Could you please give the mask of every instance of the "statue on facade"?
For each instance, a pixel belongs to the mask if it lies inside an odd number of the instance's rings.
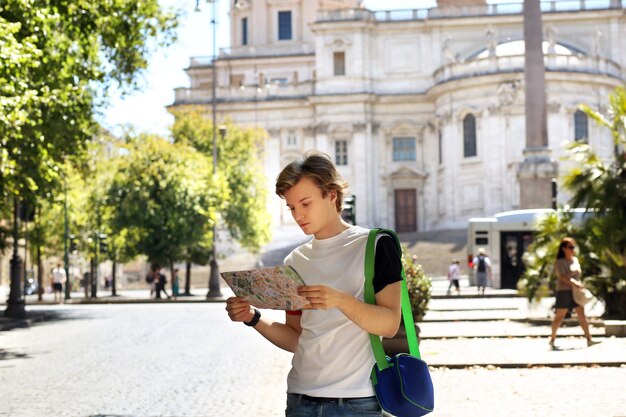
[[[510,81],[499,84],[497,91],[498,96],[501,106],[505,106],[510,105],[517,99],[519,91],[520,83],[517,81]]]
[[[496,55],[497,41],[497,32],[493,27],[489,26],[485,33],[487,38],[487,43],[488,57],[495,57]]]
[[[556,54],[556,39],[557,31],[554,25],[551,24],[546,27],[545,34],[548,44],[548,54],[552,55]]]
[[[442,54],[444,58],[444,63],[447,64],[453,64],[458,62],[458,59],[451,50],[450,45],[451,38],[450,35],[446,35],[443,40],[442,43]]]
[[[600,53],[598,52],[600,51],[601,39],[603,35],[602,31],[598,29],[598,30],[595,31],[594,36],[592,40],[591,55],[594,57],[599,57]]]

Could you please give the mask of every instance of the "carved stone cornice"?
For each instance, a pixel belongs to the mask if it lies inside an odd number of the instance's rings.
[[[313,126],[307,126],[302,129],[304,137],[313,137],[315,134],[315,127]]]
[[[365,132],[367,128],[367,124],[365,123],[355,123],[353,126],[353,132],[358,133],[363,133]]]
[[[280,135],[280,129],[278,128],[267,128],[268,135],[271,137],[279,137]]]
[[[313,126],[315,134],[327,134],[328,132],[329,124],[327,123],[319,123]]]

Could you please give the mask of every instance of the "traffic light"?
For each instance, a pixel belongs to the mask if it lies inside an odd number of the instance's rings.
[[[343,220],[352,225],[356,225],[356,196],[354,195],[344,196],[344,203],[342,212],[341,217],[342,215]]]
[[[99,239],[99,249],[100,253],[107,253],[108,251],[107,235],[105,234],[100,234]]]
[[[72,252],[72,253],[77,251],[78,249],[78,240],[75,235],[68,235],[70,243],[69,247],[69,251]]]

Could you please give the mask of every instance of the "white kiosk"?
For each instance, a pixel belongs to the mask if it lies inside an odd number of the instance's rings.
[[[478,253],[479,248],[484,248],[492,263],[493,288],[503,288],[516,289],[517,282],[524,270],[522,256],[532,241],[532,237],[537,220],[549,213],[553,213],[554,209],[527,209],[499,213],[492,217],[482,218],[470,218],[468,225],[467,259],[469,270],[469,281],[471,286],[476,286],[476,279],[472,263],[473,259]],[[579,222],[585,209],[574,209],[574,220]]]

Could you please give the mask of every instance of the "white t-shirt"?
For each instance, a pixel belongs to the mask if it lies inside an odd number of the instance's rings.
[[[489,269],[492,265],[489,257],[485,256],[484,257],[484,258],[486,270],[485,272],[488,272]],[[473,265],[477,266],[479,262],[479,256],[477,256],[473,258]]]
[[[53,282],[54,283],[61,283],[61,284],[66,282],[66,273],[65,269],[61,268],[55,268],[52,270]]]
[[[345,316],[338,308],[327,310],[303,310],[301,318],[302,332],[292,360],[292,368],[288,376],[288,393],[301,394],[320,397],[366,397],[375,395],[370,379],[370,374],[375,361],[368,334]],[[364,300],[364,267],[365,251],[369,230],[357,226],[353,226],[332,238],[320,240],[314,239],[291,252],[285,260],[285,265],[290,265],[300,274],[307,285],[327,285],[351,294],[360,300]]]
[[[458,280],[460,275],[460,268],[458,264],[454,263],[449,266],[448,277],[449,280]]]

